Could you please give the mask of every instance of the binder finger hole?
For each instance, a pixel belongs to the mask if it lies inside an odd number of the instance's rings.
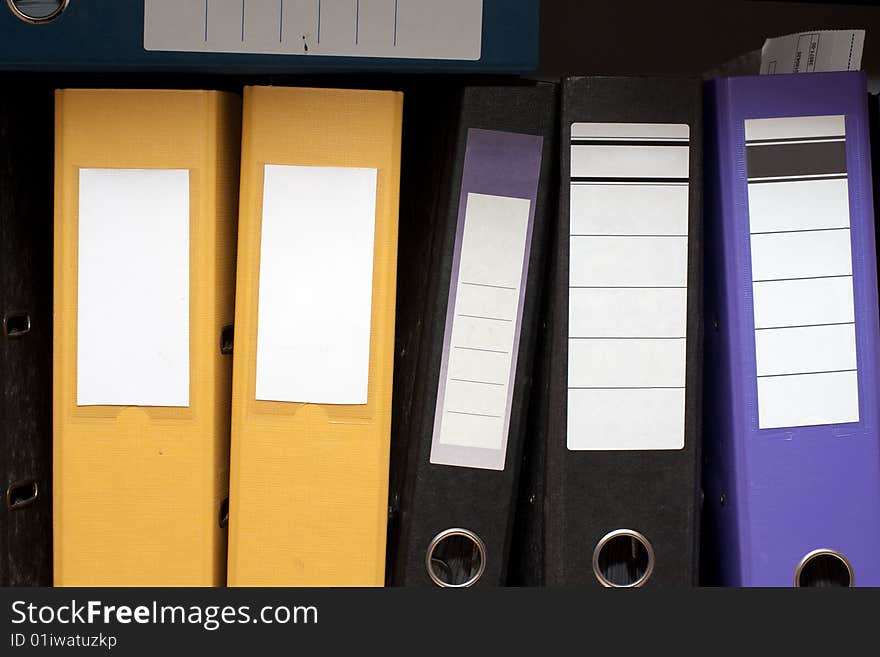
[[[641,587],[647,582],[653,573],[655,558],[651,543],[641,533],[628,529],[621,529],[609,533],[601,539],[594,550],[593,559],[594,574],[603,586],[613,588]]]
[[[7,4],[14,15],[21,20],[29,23],[36,24],[47,23],[55,19],[63,13],[67,8],[69,4],[69,0],[7,0]]]
[[[29,333],[31,329],[31,319],[29,313],[25,312],[12,312],[4,316],[3,321],[3,329],[5,337],[14,338],[21,337]]]
[[[486,547],[482,540],[474,533],[466,529],[454,528],[440,533],[431,542],[426,553],[426,567],[429,577],[437,586],[445,588],[467,588],[477,583],[485,571],[486,559]]]
[[[854,587],[854,572],[852,566],[843,554],[833,550],[821,549],[809,553],[802,559],[795,573],[794,583],[795,587],[817,587],[821,588],[836,587]]]
[[[28,480],[15,482],[8,487],[6,493],[6,503],[7,507],[10,511],[20,509],[33,503],[38,499],[39,491],[38,481],[34,480]]]
[[[220,353],[223,355],[230,355],[233,353],[234,343],[234,329],[233,325],[227,325],[222,328],[220,338]]]

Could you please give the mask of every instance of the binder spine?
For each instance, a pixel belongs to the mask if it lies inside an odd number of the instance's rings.
[[[0,586],[48,586],[52,580],[52,483],[51,374],[52,314],[52,94],[48,88],[9,81],[8,92],[0,100],[0,276],[0,313],[3,325],[0,334],[0,498]]]

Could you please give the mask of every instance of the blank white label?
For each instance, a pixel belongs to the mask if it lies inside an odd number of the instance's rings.
[[[683,389],[585,389],[571,389],[568,394],[568,418],[567,449],[580,451],[599,450],[659,450],[680,449],[684,446],[685,393]]]
[[[511,388],[516,365],[517,329],[521,314],[520,300],[527,249],[527,236],[532,202],[527,199],[468,193],[456,286],[449,351],[445,356],[446,371],[440,382],[430,463],[500,470],[504,467],[509,424]],[[480,455],[468,454],[467,447],[488,450],[488,454]]]
[[[572,125],[571,162],[568,363],[568,420],[567,445],[569,450],[666,450],[683,448],[685,407],[689,196],[689,126],[677,124],[601,124],[577,123]]]
[[[77,337],[77,405],[82,406],[102,405],[184,407],[190,406],[190,194],[188,170],[80,169],[79,178]]]
[[[161,51],[244,53],[309,56],[331,56],[471,60],[480,60],[483,28],[483,0],[301,0],[145,0],[144,25],[144,49]]]
[[[747,120],[745,126],[749,183],[748,188],[755,333],[759,429],[855,422],[859,421],[859,405],[848,179],[845,161],[845,116],[822,116]]]
[[[325,404],[367,404],[368,391],[377,174],[377,169],[265,165],[260,265],[256,378],[256,398],[260,400]]]

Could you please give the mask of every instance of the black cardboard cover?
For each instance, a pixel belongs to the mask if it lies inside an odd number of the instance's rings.
[[[651,541],[657,561],[648,586],[689,586],[696,583],[698,547],[699,467],[701,432],[702,359],[702,134],[701,83],[695,79],[605,78],[569,78],[563,82],[560,136],[561,154],[559,218],[551,260],[552,278],[544,352],[549,361],[545,380],[537,385],[531,420],[536,430],[527,451],[527,467],[517,521],[520,559],[511,577],[514,585],[601,586],[592,569],[593,550],[601,538],[612,531],[625,528],[639,531]],[[566,446],[568,354],[569,194],[571,124],[576,122],[641,123],[687,123],[690,127],[690,164],[685,449],[679,450],[645,451],[569,451]]]
[[[526,417],[546,252],[546,234],[555,204],[557,86],[546,82],[519,86],[448,88],[429,94],[409,95],[404,123],[404,151],[399,256],[395,376],[392,430],[392,463],[388,561],[388,581],[390,585],[432,586],[424,564],[429,541],[445,529],[464,526],[478,534],[487,545],[486,571],[476,586],[497,586],[505,583]],[[544,136],[544,145],[508,439],[508,457],[503,471],[432,465],[429,461],[436,403],[467,133],[471,127]]]
[[[0,77],[3,91],[0,95],[0,310],[5,324],[0,340],[0,466],[3,499],[0,503],[0,586],[51,586],[52,558],[51,480],[52,476],[52,353],[53,163],[54,101],[51,87],[24,83],[21,79]],[[32,483],[36,482],[36,498],[28,502]],[[16,332],[26,326],[29,317],[30,330],[16,337]],[[10,508],[10,501],[24,502],[16,508]]]

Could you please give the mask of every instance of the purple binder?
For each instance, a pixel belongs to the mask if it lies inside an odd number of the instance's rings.
[[[704,583],[740,586],[880,586],[880,455],[878,301],[866,86],[863,73],[845,72],[720,79],[708,84],[707,161],[707,293],[704,535],[707,539],[704,567]]]

